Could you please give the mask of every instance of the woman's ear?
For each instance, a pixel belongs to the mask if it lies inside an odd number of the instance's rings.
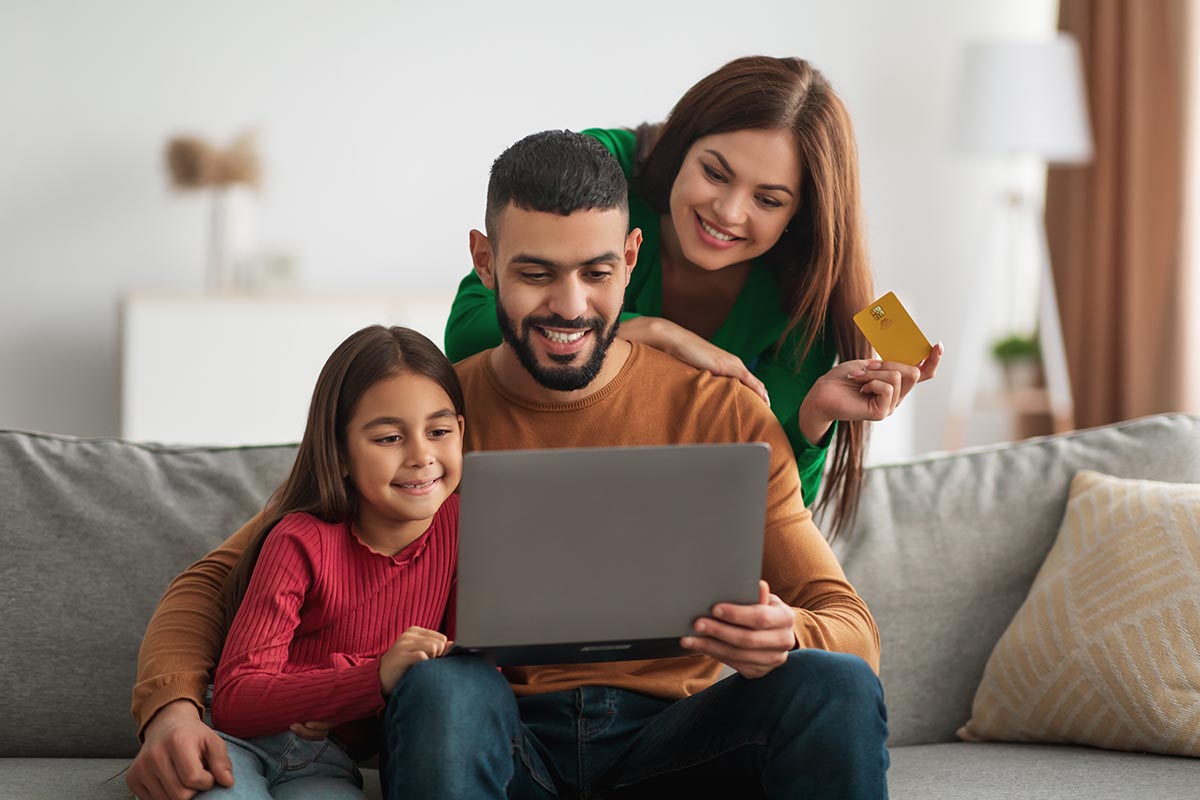
[[[476,229],[472,229],[469,234],[469,247],[475,271],[483,284],[490,290],[495,290],[494,260],[490,241],[484,233]]]

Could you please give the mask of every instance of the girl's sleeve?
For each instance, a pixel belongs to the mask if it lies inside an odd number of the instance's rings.
[[[828,452],[836,431],[837,421],[833,424],[820,443],[809,442],[799,428],[798,412],[802,401],[817,380],[833,366],[834,354],[821,340],[816,341],[807,358],[796,369],[796,359],[790,354],[794,352],[794,337],[789,337],[782,347],[763,354],[754,366],[753,372],[764,383],[771,401],[771,407],[786,433],[794,453],[801,484],[804,505],[809,508],[816,502]]]
[[[300,622],[300,611],[314,583],[320,556],[320,531],[304,518],[286,518],[268,536],[242,602],[232,624],[217,671],[212,704],[213,723],[217,729],[242,739],[285,732],[292,723],[321,720],[337,725],[376,715],[386,704],[378,676],[379,658],[349,665],[294,672],[289,669],[290,646]]]
[[[471,271],[461,282],[448,318],[444,339],[446,355],[453,362],[460,361],[482,351],[500,345],[502,337],[496,317],[496,300],[495,293],[482,284],[475,272]]]

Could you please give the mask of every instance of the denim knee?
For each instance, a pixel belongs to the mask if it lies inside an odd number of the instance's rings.
[[[511,706],[512,715],[516,714],[515,699],[507,682],[498,670],[480,659],[469,656],[457,656],[420,662],[409,668],[394,689],[388,701],[385,720],[390,729],[393,724],[414,719],[464,722],[474,717],[482,719],[492,711]]]
[[[881,717],[886,722],[886,709],[883,702],[883,692],[879,679],[867,662],[858,656],[815,649],[802,649],[789,654],[788,660],[769,675],[777,685],[772,689],[787,697],[808,696],[828,710],[836,709],[838,715],[849,721],[857,716],[870,718]]]

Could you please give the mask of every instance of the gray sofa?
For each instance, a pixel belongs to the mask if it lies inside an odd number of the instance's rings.
[[[1126,477],[1200,483],[1200,417],[1171,414],[1068,435],[924,458],[869,470],[856,528],[836,545],[849,575],[872,609],[883,635],[883,677],[891,719],[891,796],[900,800],[983,798],[1124,798],[1138,794],[1161,800],[1200,797],[1200,760],[1109,752],[1089,748],[956,742],[954,731],[965,721],[988,654],[1021,603],[1059,527],[1070,477],[1082,467]],[[295,451],[291,446],[228,448],[162,447],[17,432],[0,432],[0,610],[0,798],[99,798],[128,796],[120,773],[137,749],[128,707],[138,643],[151,611],[170,578],[250,517],[285,474]]]

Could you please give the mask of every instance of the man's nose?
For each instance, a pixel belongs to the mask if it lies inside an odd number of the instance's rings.
[[[549,303],[549,308],[551,312],[567,320],[574,320],[585,315],[587,308],[587,297],[586,288],[577,276],[571,275],[556,281],[553,285]]]

